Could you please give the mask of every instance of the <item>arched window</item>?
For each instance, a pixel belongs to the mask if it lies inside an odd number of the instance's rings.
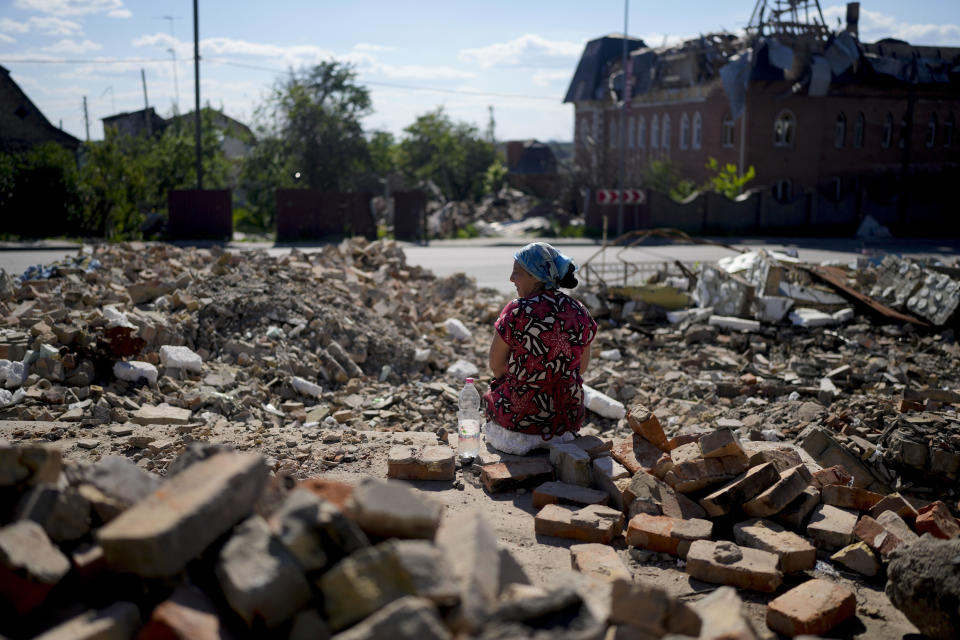
[[[650,137],[650,146],[653,150],[659,148],[659,119],[657,115],[653,115],[651,122]]]
[[[646,123],[644,115],[640,115],[639,118],[637,134],[638,147],[642,149],[646,147]]]
[[[950,113],[945,120],[943,127],[942,134],[943,146],[948,148],[953,146],[953,137],[955,121],[954,114]]]
[[[611,116],[611,119],[609,125],[609,135],[608,146],[614,149],[617,145],[617,138],[616,119]]]
[[[785,202],[791,199],[792,193],[792,185],[790,179],[784,179],[775,182],[772,189],[774,197],[781,202]]]
[[[634,148],[635,144],[635,119],[631,116],[628,123],[628,138],[627,145],[630,149]]]
[[[664,149],[668,149],[670,146],[670,129],[671,125],[670,116],[665,114],[663,117],[662,125],[662,129],[661,144]]]
[[[700,149],[702,145],[702,118],[699,112],[695,112],[693,120],[692,145],[692,149]]]
[[[730,113],[726,113],[723,118],[722,123],[722,146],[725,147],[730,148],[734,146],[734,131],[735,123]]]
[[[926,147],[931,148],[935,145],[937,136],[938,120],[936,113],[932,113],[928,121],[926,144]]]
[[[774,146],[783,147],[793,146],[796,132],[796,120],[794,114],[788,110],[783,110],[777,115],[774,125]]]
[[[845,146],[846,126],[846,118],[843,112],[842,112],[837,115],[835,122],[835,148],[842,148]]]
[[[679,148],[683,150],[687,149],[689,144],[689,134],[690,124],[688,115],[684,113],[681,118],[679,144]]]
[[[855,148],[861,148],[864,146],[865,118],[863,112],[859,113],[855,124],[853,144]]]
[[[881,143],[883,148],[889,148],[892,142],[893,128],[893,120],[892,115],[888,112],[884,118]]]

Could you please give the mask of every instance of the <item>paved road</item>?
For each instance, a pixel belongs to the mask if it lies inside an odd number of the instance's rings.
[[[426,246],[402,243],[409,263],[428,269],[442,277],[461,271],[476,278],[480,286],[495,288],[510,295],[515,291],[509,280],[514,252],[529,239],[474,239],[459,241],[435,241]],[[851,238],[827,239],[757,239],[728,240],[739,248],[750,249],[795,250],[800,260],[815,263],[834,261],[850,262],[860,257],[888,252],[919,258],[936,257],[948,263],[960,260],[960,239],[862,241]],[[678,260],[683,263],[711,262],[736,253],[729,249],[717,246],[674,244],[647,244],[622,251],[618,248],[608,248],[602,256],[598,255],[599,245],[581,240],[558,240],[554,242],[581,265],[592,257],[591,264],[617,265],[620,260],[650,266]],[[77,252],[77,248],[32,247],[28,249],[8,245],[0,250],[0,267],[11,274],[21,274],[31,264],[47,264]],[[232,250],[266,249],[271,255],[285,255],[291,248],[263,243],[231,243]],[[298,246],[300,250],[310,252],[318,247]]]

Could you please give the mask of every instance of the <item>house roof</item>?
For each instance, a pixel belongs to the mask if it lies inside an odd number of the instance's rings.
[[[18,151],[27,149],[41,143],[51,141],[73,150],[79,148],[80,140],[51,124],[48,120],[11,77],[8,69],[0,65],[0,108],[10,112],[0,114],[0,122],[4,123],[0,137],[0,149]]]
[[[609,35],[598,38],[587,43],[563,102],[576,102],[590,100],[603,100],[608,89],[607,84],[612,66],[621,60],[623,44],[623,35]],[[640,39],[627,37],[627,44],[628,53],[647,45]]]

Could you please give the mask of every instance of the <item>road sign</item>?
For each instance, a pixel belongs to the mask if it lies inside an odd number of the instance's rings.
[[[612,189],[598,189],[596,195],[596,200],[597,204],[616,204],[620,202],[620,191]],[[638,189],[626,189],[622,191],[624,204],[642,204],[645,200],[645,196],[643,191]]]

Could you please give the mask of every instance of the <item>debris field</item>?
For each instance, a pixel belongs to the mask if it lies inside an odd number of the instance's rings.
[[[456,403],[462,376],[484,375],[492,324],[507,299],[461,275],[441,279],[407,264],[402,250],[390,241],[346,240],[337,246],[285,255],[152,245],[101,245],[17,279],[0,273],[0,636],[10,638],[654,638],[897,637],[918,631],[936,639],[960,636],[960,486],[960,348],[955,340],[958,270],[891,257],[849,265],[811,265],[777,254],[747,253],[693,272],[665,267],[641,287],[597,285],[575,289],[600,325],[586,382],[588,417],[577,438],[518,458],[484,447],[474,464],[462,467],[456,456]]]

